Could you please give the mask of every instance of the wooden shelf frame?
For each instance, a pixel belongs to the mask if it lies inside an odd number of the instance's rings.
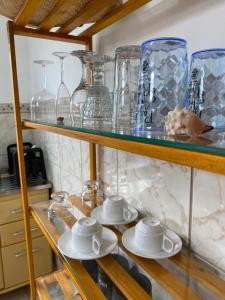
[[[30,121],[23,121],[22,125],[24,129],[37,129],[50,132],[69,137],[104,146],[120,150],[153,158],[162,160],[187,166],[194,168],[201,169],[207,171],[225,175],[225,156],[206,153],[182,149],[177,148],[145,143],[123,139],[105,136],[73,130],[59,127],[42,124]]]
[[[33,28],[27,27],[35,13],[42,4],[44,0],[26,0],[23,6],[13,21],[8,21],[8,36],[11,70],[13,96],[14,114],[16,133],[16,137],[18,152],[19,169],[21,186],[22,204],[24,215],[26,246],[28,261],[29,280],[30,282],[31,300],[36,300],[36,292],[37,294],[34,272],[31,237],[30,222],[30,212],[28,202],[25,167],[23,148],[23,138],[22,131],[24,128],[21,121],[19,92],[16,57],[15,35],[37,38],[73,43],[84,45],[87,50],[92,50],[92,36],[96,33],[107,27],[133,12],[152,0],[130,0],[116,8],[96,22],[86,31],[78,36],[74,36],[69,34],[73,29],[79,26],[79,22],[88,23],[90,19],[95,16],[96,10],[90,5],[78,13],[79,19],[71,19],[66,24],[62,24],[57,32],[50,31],[58,22],[58,18],[63,12],[63,10],[73,8],[77,5],[77,1],[73,0],[63,1],[65,0],[59,0],[55,7],[42,22],[38,28]],[[96,179],[96,144],[90,141],[90,179]],[[98,1],[92,0],[92,5],[99,5],[99,10],[105,9],[103,4],[107,4],[110,0],[104,1]],[[96,299],[104,299],[101,293],[96,295]]]

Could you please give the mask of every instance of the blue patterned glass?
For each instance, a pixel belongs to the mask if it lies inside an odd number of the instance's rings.
[[[135,132],[155,129],[159,130],[164,128],[164,119],[168,112],[169,111],[174,109],[176,105],[183,106],[186,100],[187,94],[188,67],[186,41],[178,38],[161,38],[149,40],[143,43],[141,49],[141,58],[139,76],[138,94],[136,106],[136,121]]]
[[[189,108],[203,120],[206,124],[211,125],[216,128],[225,127],[225,49],[209,49],[207,50],[199,51],[192,54],[188,96],[189,104]]]

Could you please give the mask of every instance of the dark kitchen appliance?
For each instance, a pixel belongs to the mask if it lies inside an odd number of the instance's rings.
[[[27,181],[28,183],[38,179],[39,184],[40,183],[40,179],[43,183],[48,180],[47,179],[43,153],[42,149],[32,145],[31,143],[25,143],[23,144],[24,148],[24,153],[25,165]],[[12,144],[7,147],[8,160],[9,168],[9,172],[14,178],[16,182],[17,186],[20,186],[19,170],[18,163],[18,157],[17,148],[16,144]]]

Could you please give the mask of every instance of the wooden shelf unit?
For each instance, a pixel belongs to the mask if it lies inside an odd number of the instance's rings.
[[[61,22],[61,18],[67,10],[74,9],[79,5],[79,1],[71,0],[69,1],[59,0],[54,7],[38,25],[32,26],[32,19],[45,0],[25,0],[22,7],[13,20],[8,22],[8,36],[10,57],[13,95],[14,101],[14,113],[16,132],[21,188],[23,210],[24,218],[26,242],[26,248],[28,255],[28,265],[31,296],[31,300],[36,300],[36,284],[34,274],[34,269],[32,252],[30,218],[30,212],[28,202],[26,179],[25,167],[23,149],[23,139],[22,130],[24,129],[21,118],[20,109],[19,89],[18,84],[16,58],[15,35],[46,39],[85,45],[87,50],[92,50],[92,36],[107,27],[136,10],[152,0],[129,0],[122,4],[115,7],[105,15],[101,15],[89,28],[77,36],[68,34],[82,24],[88,23],[100,13],[102,13],[107,5],[110,4],[110,0],[90,0],[88,4],[79,11],[75,16],[63,23]],[[90,179],[96,179],[96,152],[95,143],[90,142]],[[101,291],[96,290],[93,286],[93,283],[89,278],[87,284],[89,291],[95,293],[93,298],[96,300],[105,299]],[[79,264],[74,261],[72,265],[75,267],[86,277],[85,271]],[[50,31],[56,24],[61,24],[56,32]],[[65,270],[71,275],[73,280],[73,275],[70,269]],[[49,242],[54,250],[54,242]],[[84,299],[89,299],[80,291]],[[55,248],[56,254],[60,256],[59,251]]]

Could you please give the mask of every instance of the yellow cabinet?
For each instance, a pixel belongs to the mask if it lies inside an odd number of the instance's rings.
[[[5,285],[5,289],[28,281],[27,257],[26,252],[26,247],[25,242],[21,242],[23,243],[19,243],[6,247],[2,248],[2,254],[3,270]],[[36,277],[38,277],[51,272],[52,270],[52,253],[50,248],[47,242],[43,236],[41,237],[35,238],[32,240],[33,252],[34,263],[35,273]]]
[[[1,246],[3,247],[11,245],[25,240],[24,227],[24,221],[22,220],[23,221],[19,221],[7,224],[0,226],[1,240]],[[34,220],[32,218],[31,220],[31,230],[32,238],[42,235],[42,233],[41,231]]]
[[[23,219],[23,213],[21,201],[21,195],[19,194],[11,194],[13,195],[8,195],[0,196],[0,225],[21,220]],[[33,191],[29,192],[28,197],[29,195],[29,203],[33,203],[50,199],[49,198],[49,194],[48,189],[44,189],[44,190]]]
[[[4,287],[3,275],[2,266],[2,258],[0,254],[0,289],[3,289]],[[1,251],[0,253],[1,255]]]

